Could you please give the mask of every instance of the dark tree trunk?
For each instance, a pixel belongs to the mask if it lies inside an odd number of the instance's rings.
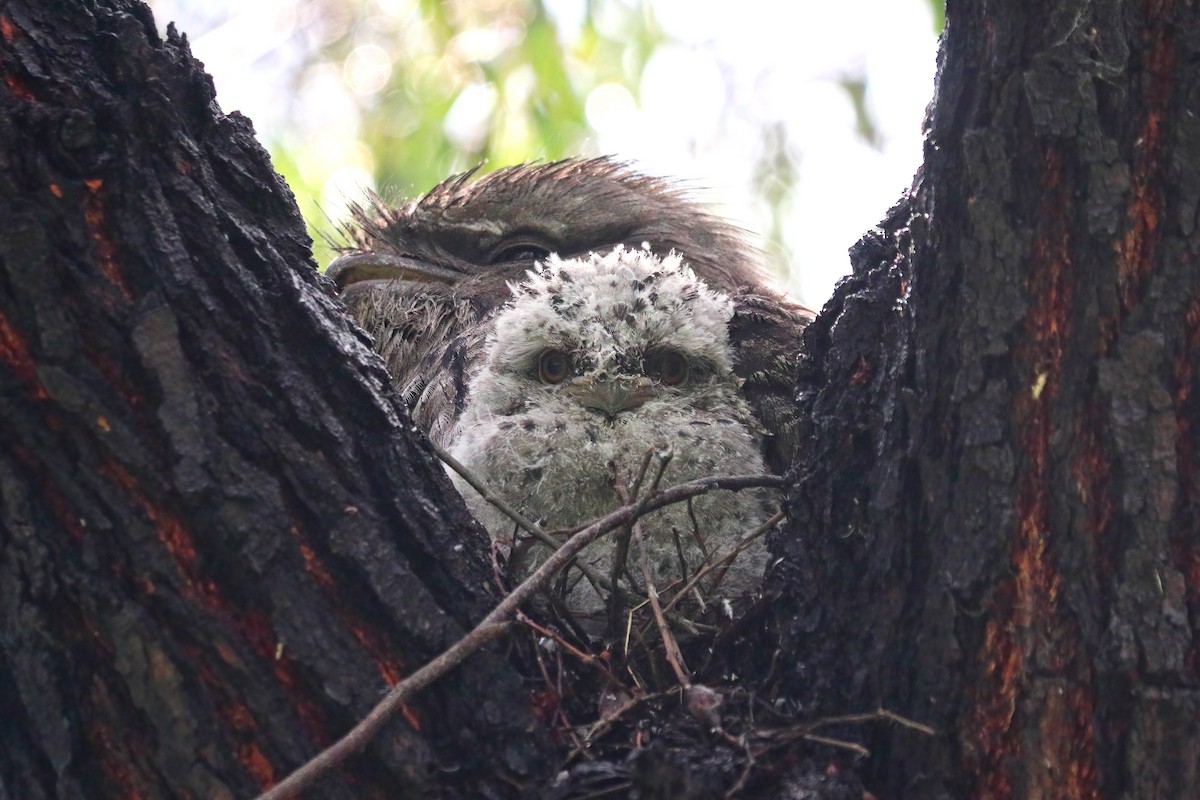
[[[796,655],[787,688],[804,708],[825,713],[882,706],[937,729],[933,738],[899,727],[877,735],[865,782],[882,796],[934,798],[1200,798],[1200,615],[1200,370],[1200,238],[1196,231],[1200,178],[1200,13],[1192,3],[1057,0],[1049,3],[950,3],[923,169],[910,196],[854,252],[855,272],[808,333],[805,363],[812,444],[798,470],[790,509],[795,538],[783,543],[786,601],[780,608],[783,650]]]
[[[133,0],[85,2],[0,2],[0,721],[0,797],[252,797],[339,736],[394,682],[451,643],[491,604],[486,544],[388,388],[382,367],[316,271],[293,200],[243,117],[218,113],[211,84],[177,35],[160,41],[147,7]],[[397,786],[416,796],[452,773],[460,797],[505,793],[504,774],[518,779],[544,762],[520,677],[503,659],[485,655],[414,703],[365,756],[319,790],[322,797],[395,797]]]
[[[853,797],[863,785],[878,797],[1190,798],[1200,796],[1200,698],[1195,621],[1200,613],[1200,441],[1200,235],[1200,13],[1185,3],[1062,0],[1056,3],[951,3],[924,170],[913,191],[853,252],[855,272],[806,333],[798,402],[809,418],[805,456],[791,473],[790,530],[775,536],[777,600],[761,630],[729,645],[722,657],[773,710],[805,720],[885,709],[935,729],[931,735],[900,724],[836,725],[820,733],[870,746],[866,759],[832,747],[770,748],[747,734],[745,747],[680,714],[656,720],[649,748],[575,768],[576,786],[613,774],[637,797],[716,797],[743,777],[746,797]],[[396,681],[452,642],[496,601],[485,542],[387,386],[387,376],[314,269],[295,206],[243,118],[219,114],[208,82],[178,37],[159,40],[146,8],[131,0],[0,0],[0,705],[0,797],[253,797],[344,732]],[[424,693],[368,749],[312,791],[311,797],[530,796],[559,770],[564,751],[534,714],[539,676],[494,647]]]

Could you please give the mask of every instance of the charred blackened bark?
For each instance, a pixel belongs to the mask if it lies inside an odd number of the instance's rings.
[[[780,627],[784,651],[794,656],[784,690],[797,707],[814,714],[885,708],[936,728],[932,737],[898,726],[869,738],[876,754],[862,769],[868,787],[884,797],[1127,798],[1200,796],[1200,636],[1200,518],[1197,455],[1200,442],[1200,237],[1196,230],[1200,176],[1200,13],[1189,3],[1059,0],[1051,3],[950,3],[923,170],[910,196],[854,252],[855,272],[806,335],[804,408],[811,412],[811,447],[797,468],[790,509],[795,538],[782,541]]]
[[[485,543],[390,392],[383,369],[316,271],[294,201],[241,116],[220,114],[210,83],[178,35],[160,40],[146,6],[131,0],[88,2],[11,1],[0,4],[0,544],[0,797],[249,797],[275,782],[345,731],[375,703],[384,689],[449,644],[492,603]],[[322,797],[389,797],[427,794],[454,773],[448,796],[489,796],[536,771],[538,737],[518,675],[496,656],[472,659],[459,678],[415,702],[361,758],[318,789]]]

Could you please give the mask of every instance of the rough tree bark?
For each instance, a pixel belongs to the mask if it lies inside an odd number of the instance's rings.
[[[746,796],[846,797],[865,787],[879,797],[1200,797],[1200,715],[1195,624],[1200,608],[1198,517],[1200,294],[1196,227],[1200,188],[1200,21],[1193,5],[1163,0],[950,3],[924,168],[912,191],[852,253],[855,270],[806,333],[798,400],[810,419],[806,454],[790,473],[789,528],[774,535],[776,600],[761,627],[722,654],[754,695],[798,719],[886,709],[935,728],[932,736],[900,725],[844,725],[821,732],[867,743],[871,757],[805,745],[747,783]],[[294,205],[242,118],[218,113],[211,88],[179,37],[156,35],[148,10],[132,0],[5,0],[0,6],[0,603],[0,797],[253,797],[347,729],[390,684],[452,641],[494,601],[485,544],[388,387],[382,369],[315,271]],[[496,646],[423,695],[364,753],[312,792],[312,797],[529,796],[550,783],[563,751],[534,712],[537,675]],[[579,786],[609,763],[637,796],[719,796],[739,778],[744,748],[678,716],[661,718],[650,749],[576,768]]]
[[[487,545],[387,387],[387,376],[316,271],[294,202],[244,118],[219,114],[210,82],[178,36],[160,40],[147,7],[135,1],[51,2],[0,2],[0,264],[3,269],[0,332],[0,797],[252,797],[333,740],[372,707],[385,687],[438,653],[489,607]],[[393,797],[398,784],[415,796],[452,773],[460,796],[505,794],[501,777],[540,769],[537,735],[517,673],[499,658],[486,655],[412,706],[364,758],[319,790],[326,797]]]
[[[880,704],[937,729],[933,740],[899,728],[876,736],[866,783],[887,796],[934,798],[1183,798],[1200,796],[1200,637],[1200,494],[1196,461],[1200,448],[1200,274],[1196,225],[1200,190],[1200,14],[1193,3],[1060,0],[1048,3],[949,3],[923,171],[910,195],[853,253],[855,272],[807,333],[803,406],[810,411],[812,444],[798,470],[790,511],[796,537],[782,541],[787,597],[779,612],[783,651],[797,654],[786,684],[803,708],[827,712]]]

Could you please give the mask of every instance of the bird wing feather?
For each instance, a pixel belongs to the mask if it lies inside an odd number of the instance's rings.
[[[810,310],[784,298],[747,291],[733,293],[734,313],[730,326],[730,343],[736,355],[735,372],[743,382],[742,391],[760,423],[771,434],[764,440],[764,457],[768,467],[778,474],[783,474],[791,465],[798,446],[798,414],[795,395],[800,334],[814,316]]]

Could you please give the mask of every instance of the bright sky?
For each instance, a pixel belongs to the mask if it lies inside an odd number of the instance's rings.
[[[762,151],[762,130],[771,123],[784,125],[796,163],[797,183],[781,223],[791,256],[788,288],[805,302],[819,308],[848,267],[846,250],[883,215],[909,185],[922,156],[921,122],[932,93],[937,41],[927,0],[844,0],[834,3],[739,0],[736,4],[698,0],[654,0],[654,16],[673,42],[657,51],[643,76],[641,107],[624,88],[613,84],[601,85],[587,98],[587,115],[598,135],[590,150],[633,160],[645,172],[676,177],[703,190],[700,195],[752,232],[765,232],[771,223],[768,208],[752,192],[752,175]],[[291,0],[155,0],[152,4],[160,28],[173,19],[191,40],[194,52],[213,76],[223,110],[239,110],[251,118],[264,142],[280,138],[282,77],[300,61],[307,3]],[[314,97],[312,134],[329,157],[345,161],[345,169],[333,170],[324,206],[335,206],[332,195],[358,197],[371,178],[353,150],[329,146],[330,125],[354,115],[337,113],[337,86]],[[858,134],[855,108],[839,81],[866,78],[865,104],[879,136],[870,144]],[[544,0],[564,32],[576,31],[585,0]],[[447,123],[466,139],[477,117],[467,96]],[[365,50],[359,57],[358,78],[365,82],[378,81],[380,67]]]

